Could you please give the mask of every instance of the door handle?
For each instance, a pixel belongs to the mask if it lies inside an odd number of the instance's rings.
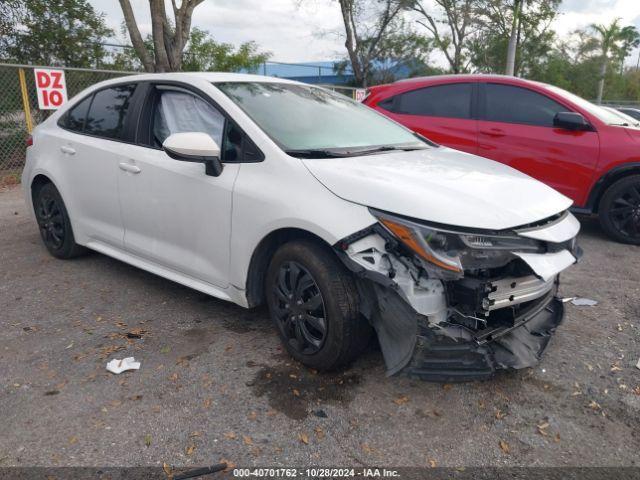
[[[483,135],[494,137],[502,137],[506,135],[505,131],[504,130],[496,128],[492,128],[488,130],[481,130],[479,133]]]
[[[76,152],[76,150],[71,147],[65,146],[61,146],[60,149],[63,153],[71,155],[74,155]]]
[[[125,162],[121,162],[120,164],[119,162],[119,168],[124,171],[136,174],[141,172],[141,169],[135,165],[130,164]]]

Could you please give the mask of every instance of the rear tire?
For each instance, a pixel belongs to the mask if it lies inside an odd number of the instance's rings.
[[[640,245],[640,175],[633,175],[620,179],[607,188],[600,202],[598,211],[600,223],[603,229],[610,237],[619,242],[629,244]]]
[[[355,281],[351,274],[339,261],[336,256],[329,248],[310,241],[302,240],[288,243],[278,249],[270,262],[265,281],[265,291],[271,317],[276,325],[282,341],[290,355],[308,367],[324,371],[334,370],[347,365],[363,352],[371,337],[372,329],[368,322],[358,311],[359,297]]]
[[[61,196],[55,186],[51,183],[47,183],[38,189],[35,193],[33,199],[34,210],[43,243],[51,255],[60,259],[68,259],[76,257],[86,253],[86,249],[76,243],[73,233],[68,213]]]

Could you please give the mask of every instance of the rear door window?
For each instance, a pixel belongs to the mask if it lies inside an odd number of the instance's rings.
[[[85,123],[85,133],[110,139],[124,139],[125,133],[125,126],[132,97],[136,87],[135,83],[134,84],[120,85],[100,90],[95,93]]]
[[[485,120],[489,121],[549,127],[553,127],[554,116],[559,112],[565,112],[570,110],[546,96],[525,88],[507,85],[487,83],[485,87]]]
[[[473,85],[470,83],[457,83],[455,84],[439,85],[406,92],[396,96],[391,111],[400,114],[467,119],[471,119],[471,108]]]

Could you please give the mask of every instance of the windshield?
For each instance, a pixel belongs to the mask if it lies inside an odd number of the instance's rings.
[[[555,86],[549,85],[545,85],[549,90],[567,99],[596,117],[601,121],[609,125],[625,125],[626,119],[631,120],[631,124],[638,123],[632,119],[626,118],[627,116],[620,113],[594,104],[570,92]]]
[[[340,94],[316,87],[296,84],[256,82],[228,82],[214,84],[242,109],[287,153],[306,153],[322,151],[325,155],[332,153],[346,155],[377,151],[399,149],[426,148],[427,144],[416,137],[413,133],[365,106],[358,103]]]

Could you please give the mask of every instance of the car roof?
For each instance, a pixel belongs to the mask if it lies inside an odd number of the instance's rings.
[[[544,86],[545,84],[513,76],[493,74],[446,74],[442,75],[438,75],[417,77],[399,80],[393,84],[427,83],[435,81],[441,81],[445,83],[449,80],[461,81],[489,81],[493,80],[504,81],[507,83],[522,84],[531,84],[540,86]]]
[[[277,77],[240,73],[218,72],[172,72],[168,73],[150,73],[130,75],[126,75],[100,82],[93,86],[103,87],[112,84],[121,83],[125,81],[131,82],[144,81],[183,81],[188,83],[190,79],[204,80],[210,82],[249,82],[272,83],[282,83],[302,85],[308,85],[303,83]]]

